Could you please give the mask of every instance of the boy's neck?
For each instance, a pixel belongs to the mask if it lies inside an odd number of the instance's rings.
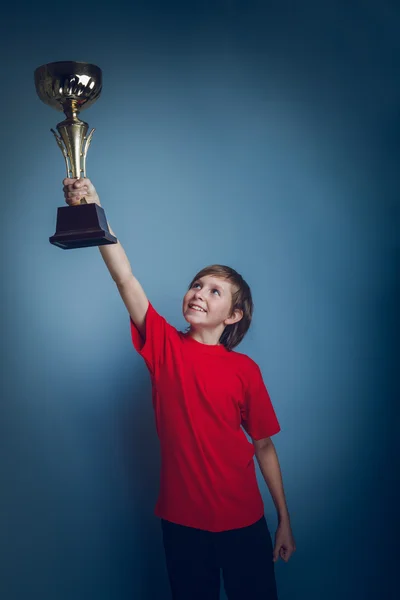
[[[200,343],[208,345],[221,345],[219,341],[223,331],[218,328],[218,330],[197,329],[193,329],[193,327],[191,327],[188,334],[191,338]]]

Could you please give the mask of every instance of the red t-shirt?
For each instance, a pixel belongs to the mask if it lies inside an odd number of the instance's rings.
[[[206,345],[175,329],[149,304],[146,319],[146,339],[145,343],[131,319],[131,330],[134,347],[144,359],[151,376],[155,418],[161,453],[161,476],[159,497],[155,509],[156,516],[181,525],[216,532],[245,527],[254,523],[264,515],[264,507],[256,477],[253,444],[249,442],[241,426],[255,440],[271,436],[281,430],[257,364],[246,355],[228,350],[222,345]]]

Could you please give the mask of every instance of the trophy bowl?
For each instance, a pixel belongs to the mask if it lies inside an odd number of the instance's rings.
[[[73,99],[77,108],[81,111],[90,106],[97,100],[100,95],[102,88],[102,72],[100,68],[95,65],[88,63],[68,61],[62,61],[42,65],[35,70],[34,75],[36,90],[39,97],[43,102],[59,111],[64,112]]]

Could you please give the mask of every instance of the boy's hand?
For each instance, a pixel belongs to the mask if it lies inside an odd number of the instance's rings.
[[[273,554],[273,562],[277,562],[279,558],[287,562],[293,553],[296,549],[296,546],[290,524],[286,522],[281,522],[278,526],[275,536],[275,544]]]
[[[87,203],[95,203],[101,206],[99,197],[92,183],[89,178],[73,179],[67,178],[63,180],[63,189],[66,203],[70,206],[79,205],[82,198],[85,198]]]

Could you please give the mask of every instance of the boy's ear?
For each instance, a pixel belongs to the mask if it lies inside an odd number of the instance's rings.
[[[231,325],[239,321],[243,318],[243,311],[239,309],[235,309],[232,314],[229,318],[225,319],[224,324],[227,325]]]

